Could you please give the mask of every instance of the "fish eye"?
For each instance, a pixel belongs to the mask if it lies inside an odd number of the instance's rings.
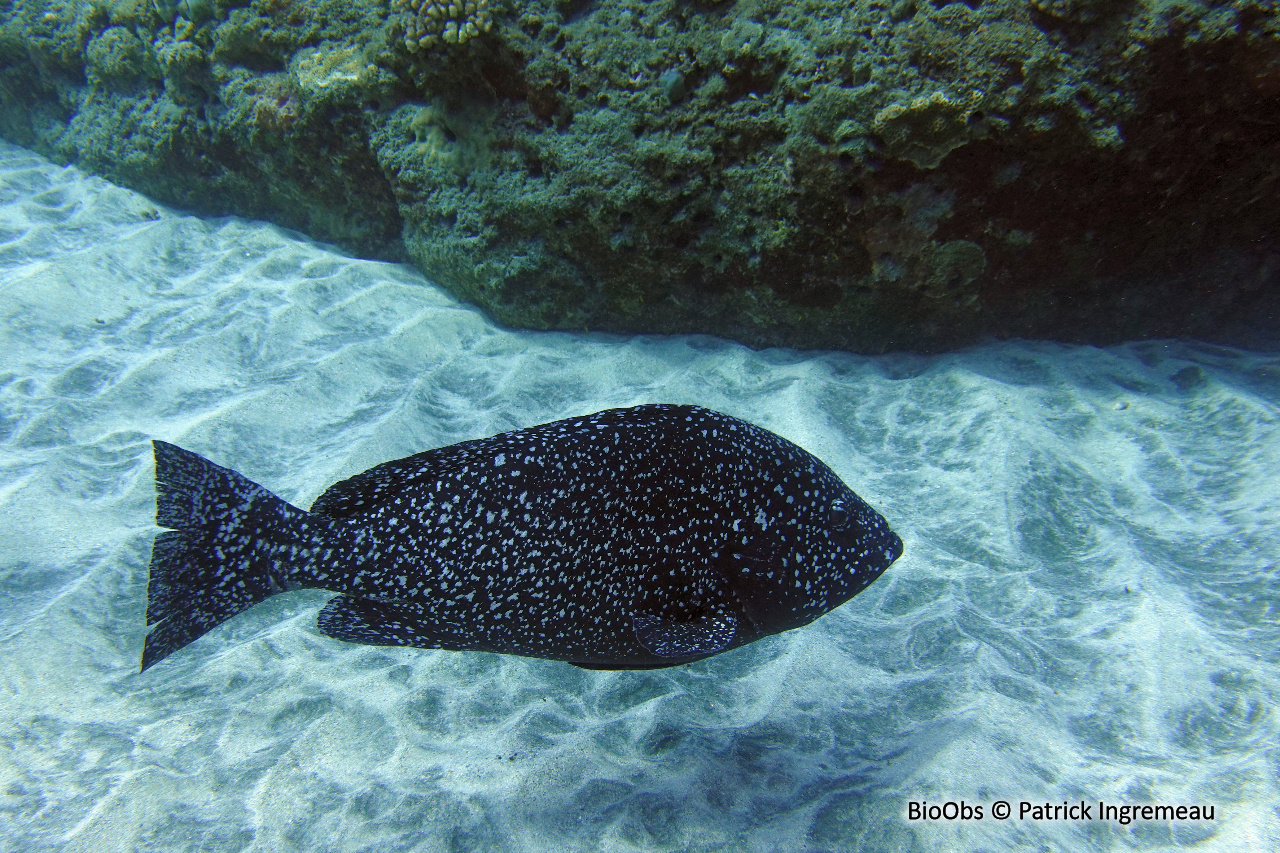
[[[837,498],[829,505],[827,523],[833,530],[847,530],[853,523],[853,515],[847,501],[842,498]]]

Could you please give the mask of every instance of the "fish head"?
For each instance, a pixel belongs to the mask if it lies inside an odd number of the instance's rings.
[[[903,542],[890,528],[886,520],[816,458],[809,457],[802,466],[787,466],[787,474],[758,484],[744,514],[751,517],[731,538],[720,562],[755,638],[805,625],[860,593],[902,554]]]

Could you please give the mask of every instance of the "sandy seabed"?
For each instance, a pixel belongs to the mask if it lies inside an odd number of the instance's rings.
[[[759,351],[704,337],[653,338],[515,332],[499,328],[405,267],[358,260],[263,223],[188,216],[10,145],[0,146],[0,850],[23,851],[499,851],[1280,850],[1280,578],[1280,357],[1191,343],[1151,342],[1105,349],[1011,342],[935,357]],[[811,625],[687,667],[651,672],[586,672],[562,663],[487,654],[374,648],[332,641],[314,628],[326,592],[286,593],[252,609],[140,676],[148,553],[155,532],[150,437],[173,441],[236,469],[302,507],[332,483],[388,458],[564,417],[645,402],[700,403],[770,428],[817,454],[887,518],[906,543],[906,554],[864,594]],[[1099,820],[1097,803],[1214,806],[1214,820]],[[909,820],[910,803],[981,806],[983,819]],[[1092,819],[1019,816],[1021,803],[1092,804]]]

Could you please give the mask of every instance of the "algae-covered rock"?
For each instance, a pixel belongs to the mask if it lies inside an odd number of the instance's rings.
[[[125,26],[111,26],[90,40],[85,51],[88,76],[91,82],[105,86],[130,89],[144,77],[160,80],[160,68],[150,47]]]
[[[190,208],[268,218],[368,255],[408,258],[436,280],[512,325],[548,328],[717,333],[759,345],[935,349],[994,335],[1041,335],[1091,341],[1168,334],[1215,335],[1280,303],[1280,123],[1280,23],[1274,3],[1257,0],[1015,0],[855,3],[838,0],[521,0],[24,0],[0,7],[0,134]]]
[[[884,142],[885,152],[890,156],[909,161],[923,169],[934,169],[946,155],[972,139],[986,134],[973,132],[973,126],[981,126],[981,121],[975,120],[973,111],[979,100],[976,96],[964,99],[954,98],[942,92],[935,92],[930,95],[917,97],[905,104],[893,103],[878,111],[872,124],[872,129]]]
[[[198,103],[208,91],[217,89],[210,73],[207,52],[197,44],[185,39],[166,39],[158,42],[156,50],[157,60],[162,72],[165,91],[175,101],[189,100]]]
[[[1118,10],[1125,5],[1125,0],[1027,0],[1033,10],[1049,17],[1076,24],[1093,24],[1110,9]]]
[[[126,27],[132,30],[141,29],[145,31],[165,20],[172,21],[173,6],[162,2],[157,4],[156,0],[116,0],[108,8],[109,17],[111,24]]]

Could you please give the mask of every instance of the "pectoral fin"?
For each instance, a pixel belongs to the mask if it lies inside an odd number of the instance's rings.
[[[689,621],[674,621],[646,613],[639,613],[633,616],[633,625],[637,641],[649,652],[664,658],[704,657],[724,650],[733,641],[737,628],[737,618],[730,612],[707,612]]]

